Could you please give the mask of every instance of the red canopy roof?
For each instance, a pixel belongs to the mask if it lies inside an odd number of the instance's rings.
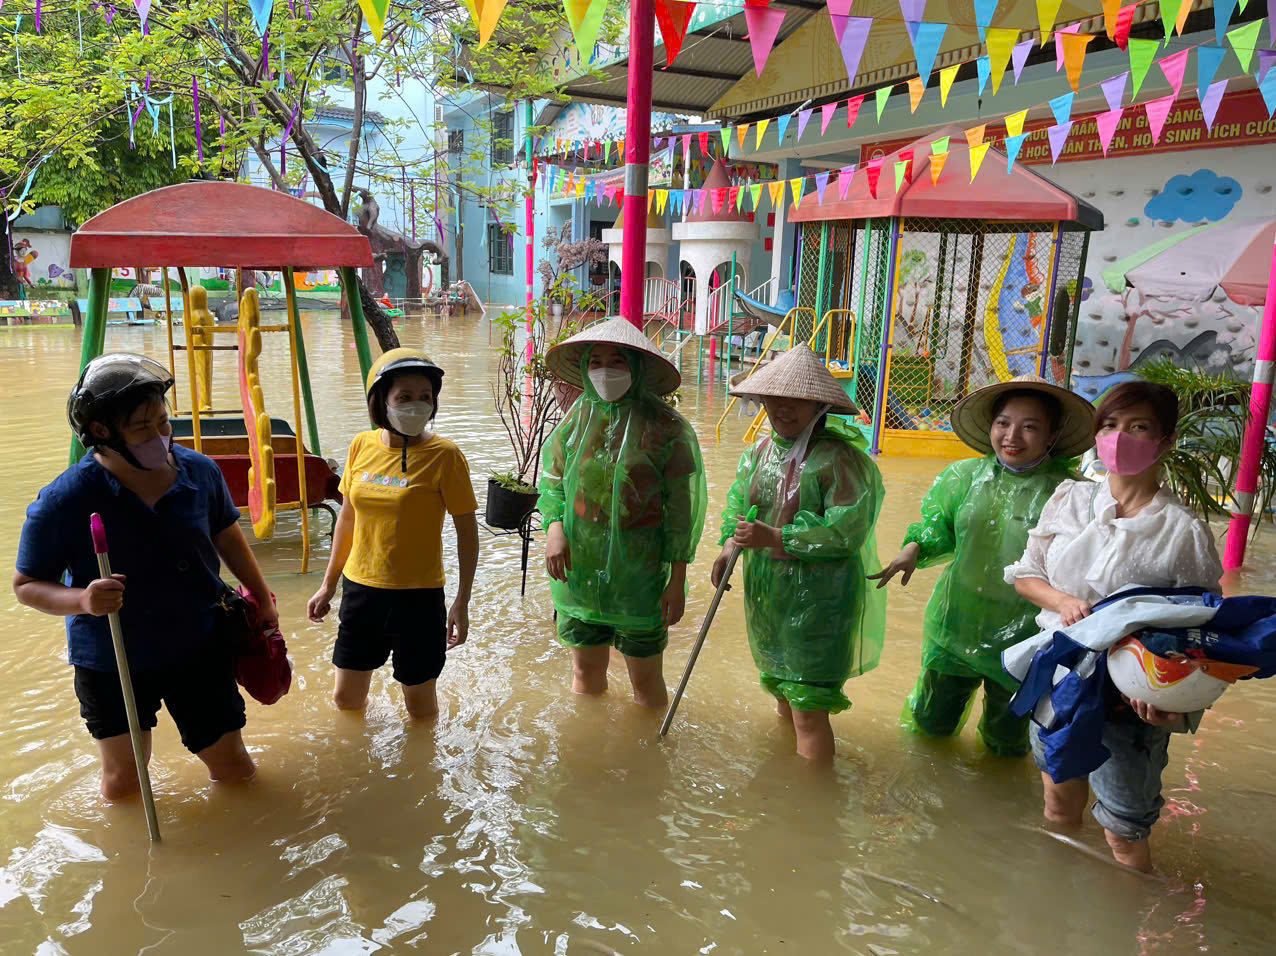
[[[134,265],[274,269],[291,266],[332,267],[373,265],[369,240],[345,221],[311,204],[281,192],[239,183],[199,181],[154,190],[117,204],[85,222],[71,239],[70,267],[76,268],[102,268]]]
[[[857,169],[845,200],[831,182],[820,204],[812,193],[803,205],[790,211],[789,218],[793,222],[891,217],[916,217],[1010,221],[1071,223],[1088,230],[1103,230],[1102,212],[1018,163],[1007,173],[1005,155],[989,148],[973,184],[970,180],[970,157],[963,126],[951,125],[936,130],[883,158],[876,199],[871,195],[863,161]],[[945,136],[950,136],[948,156],[937,184],[931,183],[930,164],[932,159],[930,143]],[[911,183],[903,182],[897,192],[894,185],[895,165],[911,149]]]

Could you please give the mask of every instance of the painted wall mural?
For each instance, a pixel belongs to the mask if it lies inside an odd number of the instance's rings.
[[[70,233],[14,230],[15,265],[24,266],[32,289],[75,288],[75,275],[69,267]]]

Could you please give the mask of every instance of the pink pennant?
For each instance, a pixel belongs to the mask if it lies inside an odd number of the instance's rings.
[[[1175,101],[1175,96],[1172,95],[1145,102],[1145,111],[1152,133],[1154,146],[1159,140],[1165,121]]]
[[[821,132],[822,136],[826,131],[828,126],[837,108],[838,103],[836,101],[828,104],[824,104],[821,108],[822,113]]]
[[[866,95],[862,94],[847,100],[847,129],[852,128],[856,120]]]
[[[1064,53],[1062,35],[1067,34],[1077,34],[1081,25],[1079,22],[1066,27],[1054,30],[1056,61],[1056,72],[1062,69],[1064,62]]]
[[[813,109],[806,109],[798,112],[798,124],[797,137],[795,142],[800,141],[813,112]]]
[[[1030,39],[1018,44],[1012,49],[1011,59],[1013,68],[1014,82],[1017,84],[1020,78],[1028,57],[1030,53],[1036,44],[1035,40]]]
[[[1069,120],[1065,123],[1049,127],[1048,134],[1053,166],[1056,162],[1061,153],[1073,126],[1073,121]]]
[[[1187,48],[1166,57],[1157,62],[1174,93],[1175,99],[1179,96],[1188,59],[1191,49]]]
[[[705,206],[708,195],[708,191],[703,189],[693,191],[698,214],[703,215],[705,211]]]
[[[1204,121],[1208,131],[1210,130],[1228,83],[1227,78],[1213,83],[1209,86],[1200,100]]]
[[[1103,152],[1105,157],[1117,127],[1121,120],[1125,108],[1120,107],[1100,114],[1095,116]]]
[[[728,187],[719,187],[710,190],[712,203],[713,212],[717,214],[721,212],[727,199]]]
[[[856,164],[841,167],[839,171],[838,187],[840,200],[845,200],[853,179],[854,172],[856,168]]]
[[[782,10],[747,4],[744,10],[750,45],[757,76],[761,76],[774,45],[786,13]]]
[[[849,14],[853,0],[827,0],[827,8],[833,27],[836,39],[840,43],[844,35],[846,18]]]

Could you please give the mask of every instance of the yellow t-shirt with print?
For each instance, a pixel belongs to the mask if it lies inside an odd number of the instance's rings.
[[[349,450],[346,468],[341,478],[340,490],[353,504],[355,519],[353,545],[343,573],[348,579],[364,586],[392,589],[441,588],[445,582],[442,555],[442,530],[445,511],[452,515],[470,514],[478,510],[466,458],[454,443],[431,433],[423,443],[407,447],[407,472],[402,469],[402,449],[385,446],[378,429],[356,434]]]

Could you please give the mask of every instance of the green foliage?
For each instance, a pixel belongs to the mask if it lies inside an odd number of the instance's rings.
[[[522,494],[537,494],[537,488],[520,480],[513,472],[490,472],[489,477],[505,489],[512,492]]]

